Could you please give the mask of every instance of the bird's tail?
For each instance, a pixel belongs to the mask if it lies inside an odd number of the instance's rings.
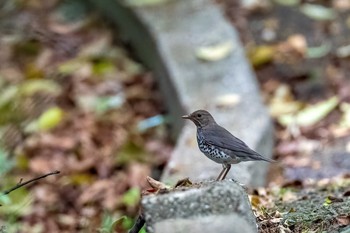
[[[261,157],[259,159],[263,161],[274,163],[278,162],[277,161],[272,159],[267,158],[263,156],[259,156]]]
[[[252,158],[253,156],[253,160],[258,160],[267,162],[274,163],[278,161],[268,158],[267,158],[256,152],[252,150],[253,153]]]

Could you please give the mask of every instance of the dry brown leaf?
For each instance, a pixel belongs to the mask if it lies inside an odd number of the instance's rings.
[[[110,209],[114,209],[121,201],[122,193],[126,191],[128,187],[128,176],[121,172],[114,176],[107,179],[99,180],[95,182],[91,185],[85,187],[80,195],[77,199],[77,204],[82,205],[89,203],[92,203],[100,201],[104,207]]]
[[[53,205],[59,201],[59,197],[58,194],[55,189],[55,186],[44,184],[39,184],[33,191],[33,193],[36,200],[42,202],[46,204],[44,205]]]
[[[170,189],[170,187],[161,182],[160,182],[156,180],[151,177],[147,176],[147,181],[151,187],[157,190]]]
[[[146,178],[151,174],[151,170],[149,165],[145,164],[135,163],[131,163],[128,167],[128,177],[129,185],[132,187],[139,187],[143,188],[146,187],[147,182]]]
[[[350,224],[350,215],[344,215],[336,217],[336,219],[339,225],[342,226],[349,226]]]
[[[48,172],[49,171],[54,171],[56,170],[64,172],[67,169],[65,165],[65,159],[64,155],[60,153],[57,153],[50,156],[37,156],[29,160],[29,167],[32,172],[39,174],[43,174]]]

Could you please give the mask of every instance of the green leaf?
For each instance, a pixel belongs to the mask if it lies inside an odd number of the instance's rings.
[[[98,59],[98,60],[94,62],[93,67],[93,73],[97,75],[103,75],[107,73],[111,73],[115,71],[115,66],[112,62],[112,61],[105,59]]]
[[[38,92],[42,92],[47,93],[54,95],[59,95],[61,92],[61,87],[55,82],[51,80],[46,80],[39,79],[35,80],[28,80],[19,86],[19,93],[25,96],[30,96]]]
[[[323,205],[324,206],[328,206],[332,204],[332,199],[331,201],[329,197],[327,197],[324,202]]]
[[[68,176],[68,179],[72,185],[76,185],[80,186],[93,183],[96,179],[94,175],[85,173],[77,173]]]
[[[25,187],[21,187],[7,195],[3,196],[0,197],[0,215],[7,215],[22,216],[29,213],[31,208],[32,208],[31,204],[32,198],[30,194],[26,188]],[[10,184],[12,185],[7,185],[5,186],[10,186],[4,189],[10,188],[16,185],[15,183]]]
[[[127,216],[123,219],[122,226],[122,228],[126,230],[131,228],[132,227],[134,223],[134,219]]]
[[[9,86],[5,88],[1,88],[0,97],[0,108],[1,108],[6,105],[12,102],[17,95],[18,93],[18,87],[16,86]]]
[[[327,116],[332,110],[336,108],[339,102],[339,99],[335,96],[325,101],[312,105],[309,106],[300,111],[295,115],[289,114],[284,115],[278,118],[279,123],[285,126],[292,125],[290,124],[295,124],[299,126],[310,126],[318,122]]]
[[[342,116],[339,123],[339,126],[345,128],[350,128],[350,104],[348,103],[341,103],[340,105],[340,109],[342,113]]]
[[[98,231],[102,233],[110,233],[114,232],[115,227],[117,223],[122,222],[128,217],[124,216],[123,216],[116,220],[115,221],[115,216],[114,216],[111,214],[106,212],[103,214],[101,226]]]
[[[86,95],[82,95],[76,96],[76,100],[77,104],[82,110],[95,112],[100,115],[110,110],[117,109],[121,107],[125,102],[125,97],[123,93],[119,93],[119,94],[111,96],[106,96]]]
[[[140,233],[147,233],[146,230],[145,226],[143,226],[139,232]]]
[[[47,110],[42,114],[41,115],[38,120],[38,129],[44,131],[46,131],[54,128],[62,121],[64,116],[64,112],[61,108],[57,107],[52,107]]]
[[[147,162],[145,161],[149,160],[149,155],[146,151],[145,149],[131,141],[125,143],[121,149],[117,154],[115,158],[117,159],[115,161],[117,165],[124,165],[134,161]]]
[[[336,17],[336,13],[332,8],[328,8],[321,5],[311,4],[306,4],[308,3],[304,4],[300,7],[301,12],[305,14],[307,16],[315,20],[323,21],[326,20],[332,20]]]
[[[86,61],[82,59],[72,59],[63,63],[58,66],[58,71],[63,74],[65,75],[69,75],[73,73],[77,70],[81,68],[85,63],[86,65]]]
[[[300,2],[300,0],[275,0],[273,1],[281,5],[288,6],[294,6],[299,4]]]
[[[332,47],[330,43],[327,42],[317,47],[308,47],[307,50],[307,58],[321,58],[325,56],[330,52]]]
[[[122,202],[127,206],[129,207],[133,207],[137,205],[139,203],[141,195],[141,191],[140,188],[136,187],[134,187],[130,189],[125,193],[124,194],[122,198]]]
[[[8,154],[4,149],[0,147],[0,176],[2,177],[9,171],[13,168],[14,163],[13,161],[9,159],[9,155]]]

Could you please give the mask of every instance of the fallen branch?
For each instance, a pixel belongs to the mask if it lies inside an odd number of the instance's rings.
[[[23,183],[22,182],[22,178],[18,184],[10,189],[7,190],[3,192],[2,193],[0,196],[8,195],[8,194],[17,189],[28,184],[44,178],[48,176],[55,175],[60,173],[60,171],[53,171],[55,172],[51,172],[46,174],[29,180]]]

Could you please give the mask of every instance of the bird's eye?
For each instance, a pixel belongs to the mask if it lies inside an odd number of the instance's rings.
[[[201,114],[197,114],[197,117],[201,118],[199,117],[203,116]]]

